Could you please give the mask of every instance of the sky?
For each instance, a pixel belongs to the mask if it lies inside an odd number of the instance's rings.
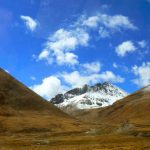
[[[49,100],[57,94],[64,92],[72,88],[81,87],[86,84],[93,85],[97,83],[102,83],[106,81],[110,82],[131,93],[145,86],[150,84],[150,4],[150,0],[77,0],[4,0],[0,0],[0,66],[30,88],[48,100]]]

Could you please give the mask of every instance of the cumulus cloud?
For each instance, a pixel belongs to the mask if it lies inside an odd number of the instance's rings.
[[[112,72],[110,71],[105,71],[107,72],[102,72],[104,73],[100,74],[100,79],[103,81],[110,81],[116,83],[123,83],[124,82],[124,78],[120,77],[122,76],[116,75]]]
[[[49,64],[52,64],[53,62],[53,57],[48,55],[50,55],[50,52],[46,49],[45,49],[39,54],[38,58],[36,57],[34,58],[38,61],[41,60],[47,60],[45,61]]]
[[[53,35],[49,37],[45,47],[39,55],[38,58],[40,60],[48,60],[55,59],[55,62],[60,65],[66,64],[69,65],[73,65],[78,64],[78,56],[74,53],[75,49],[79,46],[87,46],[88,44],[89,38],[89,34],[85,31],[81,29],[78,28],[74,30],[69,30],[61,29],[57,30]]]
[[[57,63],[61,65],[61,64],[65,64],[64,63],[69,65],[74,66],[74,65],[79,63],[78,60],[78,56],[73,53],[69,52],[65,53],[61,53],[61,51],[57,56]]]
[[[101,21],[101,23],[105,25],[107,27],[113,29],[119,30],[124,28],[125,29],[130,29],[134,30],[138,28],[134,25],[133,24],[127,16],[120,15],[116,15],[112,16],[104,14],[101,14],[99,17]]]
[[[137,49],[132,41],[126,41],[122,43],[116,47],[116,51],[117,55],[123,57],[128,53],[129,53],[133,52]]]
[[[101,38],[105,38],[110,37],[110,35],[116,32],[128,29],[133,30],[134,30],[138,29],[127,16],[121,15],[111,15],[100,13],[97,14],[89,17],[85,16],[87,15],[82,15],[75,24],[77,26],[82,26],[87,28],[88,29],[96,29],[98,31]]]
[[[26,26],[30,31],[34,31],[37,27],[38,24],[36,20],[35,20],[29,16],[27,16],[21,15],[20,17],[24,22]]]
[[[111,15],[99,13],[98,14],[93,16],[87,17],[85,15],[81,16],[79,20],[78,19],[78,24],[92,28],[100,27],[102,26],[107,28],[116,30],[125,29],[130,29],[134,30],[138,28],[130,21],[130,20],[127,16],[119,15]]]
[[[43,79],[41,84],[34,85],[30,87],[31,89],[41,96],[49,100],[57,94],[62,91],[61,86],[61,82],[57,77],[53,76],[48,76],[50,77],[47,77]]]
[[[119,15],[111,15],[99,13],[96,15],[91,16],[87,17],[86,15],[81,15],[74,23],[70,24],[65,28],[61,28],[56,31],[51,35],[50,35],[45,44],[45,46],[41,52],[38,56],[38,60],[46,60],[49,64],[56,63],[59,65],[66,65],[73,66],[77,64],[79,64],[78,55],[74,52],[80,47],[85,47],[89,45],[89,42],[92,37],[90,34],[90,30],[95,29],[94,31],[98,33],[100,33],[99,34],[101,38],[105,38],[110,37],[110,35],[118,31],[122,31],[124,29],[136,30],[137,28],[131,21],[127,16]]]
[[[133,69],[133,73],[138,77],[132,81],[140,87],[145,86],[150,84],[150,62],[142,62],[144,63],[140,66],[136,66],[136,65],[131,69]]]
[[[92,73],[98,73],[101,69],[101,63],[99,62],[94,62],[90,63],[86,63],[82,65],[86,70],[87,72]]]
[[[94,28],[98,26],[99,18],[98,16],[94,16],[90,17],[86,19],[84,19],[82,25],[83,25]]]
[[[72,88],[77,87],[81,87],[85,84],[93,84],[103,81],[109,81],[111,82],[118,83],[116,82],[120,83],[124,82],[124,78],[120,77],[119,75],[115,75],[114,73],[110,71],[102,72],[101,74],[95,73],[90,74],[86,75],[81,73],[78,71],[74,71],[70,73],[66,73],[66,72],[60,75],[60,77],[64,79],[66,83],[70,85]]]

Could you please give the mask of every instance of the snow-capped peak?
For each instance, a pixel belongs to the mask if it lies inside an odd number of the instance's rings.
[[[51,102],[60,108],[65,108],[87,109],[91,109],[95,108],[104,107],[112,104],[116,101],[123,98],[128,95],[128,93],[114,85],[108,82],[104,82],[103,84],[99,83],[93,86],[85,85],[81,88],[76,88],[69,91],[64,94],[60,94],[51,100]]]

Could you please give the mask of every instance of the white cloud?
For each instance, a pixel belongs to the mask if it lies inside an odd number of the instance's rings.
[[[124,82],[124,78],[120,77],[122,76],[116,75],[112,72],[110,71],[105,71],[107,72],[102,72],[104,73],[100,74],[100,79],[104,81],[110,81],[116,83],[123,83]]]
[[[39,58],[41,60],[47,58],[49,55],[49,51],[45,50],[44,50],[40,53]]]
[[[59,65],[66,64],[73,66],[74,66],[74,65],[79,63],[78,60],[78,56],[73,53],[67,52],[68,53],[63,53],[61,52],[57,54],[57,62]]]
[[[38,61],[41,60],[46,60],[48,64],[52,64],[53,62],[53,58],[54,57],[50,56],[50,52],[49,51],[44,49],[39,55],[38,58],[34,58]]]
[[[139,87],[145,86],[150,84],[150,62],[145,63],[145,62],[140,66],[135,66],[132,68],[134,73],[138,78],[134,79],[133,82],[139,86],[141,86]]]
[[[58,74],[56,75],[58,76],[51,76],[44,78],[40,84],[36,84],[30,87],[35,92],[48,100],[55,96],[59,93],[63,93],[70,89],[71,88],[81,87],[86,84],[91,85],[101,82],[108,81],[115,83],[120,83],[124,82],[124,78],[118,75],[116,75],[112,72],[110,71],[106,71],[101,73],[97,73],[99,72],[101,68],[101,64],[98,62],[93,62],[89,64],[84,64],[84,71],[83,69],[79,72],[80,71],[66,72],[62,72]],[[94,68],[96,69],[92,69],[92,65]],[[34,79],[35,79],[35,77],[31,77]]]
[[[37,27],[38,24],[36,20],[35,20],[29,16],[25,16],[21,15],[20,17],[24,22],[29,30],[34,31]]]
[[[82,15],[79,19],[75,24],[77,26],[84,26],[90,29],[94,29],[98,28],[98,31],[101,37],[101,38],[105,38],[110,37],[110,35],[117,31],[122,31],[124,29],[136,30],[137,28],[131,21],[127,16],[121,15],[110,15],[101,13],[97,13],[99,14],[88,17],[86,15]]]
[[[119,15],[110,15],[99,13],[95,15],[88,17],[86,15],[82,15],[75,23],[68,25],[65,30],[65,28],[61,28],[55,32],[53,33],[55,34],[50,35],[46,43],[45,42],[45,46],[41,52],[38,56],[38,60],[46,60],[49,64],[56,63],[59,65],[66,65],[73,66],[77,64],[79,64],[78,56],[75,52],[78,47],[85,47],[89,45],[89,40],[93,37],[89,35],[91,29],[95,29],[94,31],[99,33],[100,37],[102,38],[106,38],[108,37],[115,32],[120,31],[123,29],[127,29],[134,30],[138,28],[131,22],[131,21],[127,16]],[[123,54],[126,53],[125,51]]]
[[[133,24],[129,19],[127,16],[120,15],[116,15],[112,16],[104,14],[101,14],[99,17],[101,21],[101,23],[105,25],[105,26],[109,28],[118,30],[123,29],[130,29],[134,30],[138,28],[137,27],[133,25]]]
[[[69,73],[65,73],[60,76],[65,80],[66,84],[67,82],[70,86],[71,85],[72,88],[76,87],[80,87],[84,85],[85,84],[89,83],[90,81],[90,79],[91,77],[86,76],[82,76],[78,71],[76,71]],[[95,77],[92,77],[92,79],[93,78]]]
[[[30,79],[34,81],[36,80],[36,77],[35,76],[31,76]]]
[[[87,75],[83,74],[78,71],[74,71],[70,73],[66,73],[66,72],[60,75],[60,77],[64,79],[66,83],[70,85],[72,88],[77,87],[81,87],[85,84],[93,84],[103,81],[108,81],[116,83],[118,83],[116,82],[120,83],[124,82],[124,78],[120,77],[119,75],[115,75],[113,72],[109,71],[104,72],[100,74],[96,73],[91,74]]]
[[[57,77],[53,76],[48,76],[50,77],[47,77],[43,79],[41,84],[34,85],[31,87],[30,88],[37,93],[43,97],[44,97],[49,100],[53,97],[60,92],[61,92],[62,88],[61,90],[61,82]]]
[[[118,30],[125,29],[129,29],[134,30],[138,28],[131,22],[131,21],[127,16],[119,15],[111,15],[99,13],[97,15],[93,16],[87,17],[84,15],[81,16],[77,22],[77,25],[80,25],[78,24],[85,26],[90,27],[88,28],[104,27],[111,29]]]
[[[91,28],[95,27],[94,28],[98,26],[99,18],[98,16],[94,16],[90,17],[82,21],[84,22],[81,24],[89,27],[93,27]]]
[[[77,54],[75,52],[78,47],[85,47],[89,45],[90,35],[89,36],[90,30],[91,29],[95,29],[96,32],[98,32],[101,38],[105,38],[110,37],[113,33],[117,31],[121,31],[123,29],[129,29],[134,30],[138,28],[131,22],[131,21],[127,16],[119,15],[110,15],[99,13],[95,15],[88,17],[86,15],[82,15],[72,26],[71,24],[65,29],[66,28],[61,28],[58,30],[53,33],[55,34],[50,35],[43,49],[39,55],[38,56],[36,60],[44,60],[49,64],[56,63],[59,65],[64,65],[73,66],[79,64],[79,58]],[[126,54],[126,52],[133,51],[133,47],[130,48],[132,49],[127,49],[129,48],[122,50],[125,52],[123,52],[118,53],[122,56]]]
[[[115,63],[113,63],[113,66],[114,68],[118,68],[118,65]]]
[[[88,71],[86,72],[93,73],[98,73],[101,69],[101,63],[99,62],[93,62],[91,63],[87,63],[83,64],[83,67]]]
[[[122,43],[116,47],[116,52],[118,55],[119,56],[123,57],[128,53],[134,52],[136,49],[136,48],[133,42],[131,41],[126,41]]]
[[[99,30],[99,34],[101,38],[105,38],[110,37],[110,34],[108,30],[103,27],[100,27]]]
[[[144,40],[140,41],[138,43],[141,48],[146,48],[147,44],[148,43]]]
[[[72,52],[69,51],[75,51],[75,49],[79,46],[87,46],[89,41],[89,36],[87,32],[81,29],[78,28],[74,30],[69,30],[61,29],[57,30],[52,36],[50,36],[46,44],[46,46],[43,51],[39,54],[38,59],[40,60],[44,59],[43,60],[55,59],[56,63],[60,65],[66,64],[69,65],[73,65],[78,64],[78,56]]]

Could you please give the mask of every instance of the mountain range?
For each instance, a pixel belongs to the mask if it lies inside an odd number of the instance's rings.
[[[59,94],[49,102],[35,93],[1,68],[0,69],[0,142],[1,148],[10,150],[14,149],[16,150],[23,149],[59,149],[63,150],[70,149],[105,149],[116,150],[135,149],[139,150],[144,149],[150,149],[150,145],[149,141],[150,133],[150,85],[145,87],[138,91],[132,94],[129,94],[123,90],[107,82],[100,84],[100,83],[93,86],[86,85],[81,88],[76,88],[69,91],[64,94]]]

